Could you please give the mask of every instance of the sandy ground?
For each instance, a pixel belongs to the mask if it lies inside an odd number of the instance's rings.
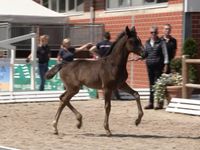
[[[58,106],[58,102],[38,103],[6,104],[0,104],[0,145],[17,148],[23,150],[200,150],[200,117],[195,116],[171,113],[165,112],[165,110],[145,110],[143,119],[141,123],[137,128],[133,123],[137,116],[137,109],[135,101],[112,101],[112,109],[110,117],[110,128],[113,134],[113,137],[107,137],[103,128],[104,112],[104,102],[101,100],[92,100],[88,101],[73,101],[72,104],[83,114],[83,126],[80,130],[76,128],[76,121],[75,117],[67,107],[63,112],[58,125],[60,135],[53,135],[52,122]],[[143,107],[146,103],[146,101],[142,101]]]

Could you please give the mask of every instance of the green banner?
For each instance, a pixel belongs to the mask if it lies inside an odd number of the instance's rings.
[[[15,91],[22,90],[30,90],[30,79],[31,75],[30,68],[30,64],[15,64],[14,69],[15,69],[14,74],[14,89]],[[46,80],[45,86],[45,90],[63,90],[63,85],[60,79],[59,73],[55,75],[53,79],[49,80]],[[36,80],[35,78],[36,85],[36,89],[39,89],[40,78],[38,72],[38,68],[36,65]],[[55,60],[50,60],[49,63],[49,68],[50,68],[57,63],[56,62]]]
[[[31,77],[30,64],[15,64],[14,69],[14,91],[26,91],[31,90],[30,87],[30,79]],[[59,73],[58,73],[50,80],[46,80],[45,85],[45,90],[63,90],[63,83],[61,82]],[[94,89],[88,88],[84,86],[83,85],[83,89],[87,89],[91,98],[96,98],[97,96],[97,91]],[[36,84],[36,90],[40,89],[39,88],[40,78],[38,72],[38,68],[36,65],[36,76],[35,80]],[[49,63],[49,69],[56,64],[56,60],[50,60]]]

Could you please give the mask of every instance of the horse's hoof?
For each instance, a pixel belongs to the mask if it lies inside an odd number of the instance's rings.
[[[58,135],[58,130],[56,128],[52,128],[54,129],[54,134],[57,135]]]
[[[142,119],[136,119],[135,121],[135,125],[138,126],[140,124],[141,120]]]
[[[54,134],[57,135],[58,135],[58,131],[54,131]]]
[[[77,126],[77,127],[79,130],[82,126],[82,122],[78,122],[76,126]]]
[[[52,121],[54,122],[51,124],[53,124],[54,134],[58,135],[58,133],[56,121]]]
[[[108,130],[107,129],[106,134],[108,137],[112,136],[112,134],[110,130]]]

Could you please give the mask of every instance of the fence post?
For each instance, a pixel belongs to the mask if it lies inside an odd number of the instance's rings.
[[[183,79],[182,92],[182,98],[188,98],[187,89],[186,85],[188,81],[188,69],[187,65],[186,60],[188,56],[187,55],[183,55],[182,58],[182,75]]]
[[[14,91],[14,67],[15,61],[16,49],[14,48],[15,49],[11,49],[11,53],[10,68],[10,82],[9,85],[10,83],[9,87],[9,91],[12,92]]]
[[[36,74],[35,76],[36,61],[36,51],[37,47],[36,36],[35,36],[31,38],[31,56],[32,54],[31,60],[32,58],[31,67],[31,90],[35,90],[36,86],[35,88],[36,84],[35,86],[35,82]]]

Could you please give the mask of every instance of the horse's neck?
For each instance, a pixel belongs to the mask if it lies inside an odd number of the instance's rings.
[[[123,68],[121,69],[126,69],[126,66],[129,53],[125,46],[126,42],[126,38],[125,36],[121,38],[116,44],[113,49],[111,55],[110,53],[110,58],[112,62],[113,63],[118,66],[121,67]]]

